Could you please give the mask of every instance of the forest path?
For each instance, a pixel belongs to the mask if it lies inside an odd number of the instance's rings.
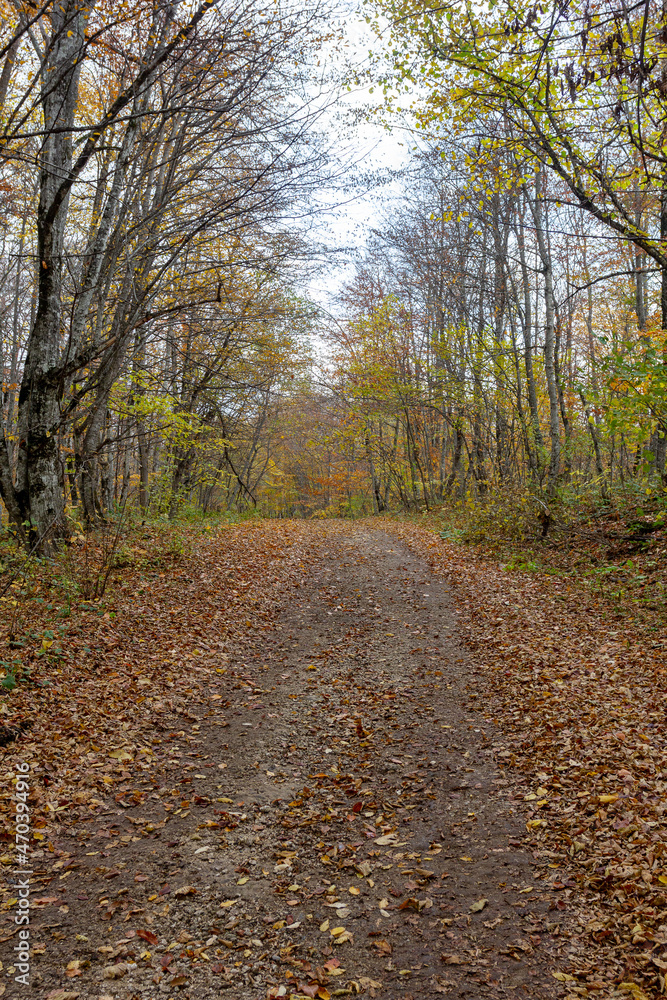
[[[69,905],[34,930],[43,950],[32,958],[36,995],[89,998],[215,998],[227,987],[234,998],[365,995],[390,1000],[414,1000],[443,994],[452,998],[553,997],[563,989],[550,973],[559,966],[559,923],[568,915],[521,842],[526,824],[508,798],[510,782],[491,747],[489,728],[468,692],[471,658],[457,643],[457,625],[446,583],[394,536],[362,523],[311,528],[315,547],[296,587],[279,599],[275,624],[261,642],[232,652],[225,674],[207,674],[189,715],[161,740],[164,753],[149,775],[133,776],[134,796],[119,794],[90,825],[61,829],[56,848],[67,859]],[[47,899],[63,890],[56,880]]]

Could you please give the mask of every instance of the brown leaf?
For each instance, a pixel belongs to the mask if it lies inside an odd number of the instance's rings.
[[[432,989],[433,987],[434,992],[444,994],[449,993],[456,984],[452,981],[439,976],[434,976],[430,982]]]
[[[152,932],[142,929],[138,929],[136,932],[137,937],[138,937],[152,945],[158,945],[158,937]]]
[[[129,970],[128,963],[122,962],[103,968],[103,978],[108,979],[116,979],[121,978],[126,975]]]

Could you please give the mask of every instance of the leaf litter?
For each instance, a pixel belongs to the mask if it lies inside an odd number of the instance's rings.
[[[354,527],[338,522],[241,525],[205,542],[171,572],[134,572],[117,581],[104,604],[76,609],[61,658],[41,658],[37,675],[52,686],[16,689],[3,707],[11,727],[32,726],[3,752],[7,775],[25,758],[33,766],[35,985],[45,996],[75,983],[82,996],[102,996],[112,983],[115,997],[182,995],[199,999],[230,988],[238,998],[366,995],[412,998],[473,988],[479,998],[523,987],[532,996],[651,996],[661,985],[660,877],[658,776],[658,729],[630,696],[615,703],[601,677],[619,674],[617,643],[562,604],[562,589],[552,581],[544,586],[471,559],[422,531],[385,521]],[[0,932],[11,961],[12,885],[5,894]],[[464,613],[455,624],[442,578],[452,582]],[[546,643],[543,626],[556,606],[559,643]],[[648,687],[650,662],[636,655],[637,677]],[[612,701],[616,708],[609,745],[601,751]],[[456,644],[457,629],[474,654]]]
[[[573,996],[632,996],[639,1000],[664,994],[667,965],[667,852],[665,822],[667,799],[666,665],[667,639],[655,626],[629,632],[621,614],[570,582],[505,571],[497,564],[434,538],[431,533],[409,525],[392,524],[389,529],[424,557],[432,569],[453,583],[459,610],[458,627],[476,667],[468,683],[469,707],[495,727],[500,740],[492,746],[516,783],[516,792],[525,802],[528,842],[548,870],[548,879],[574,917],[568,962],[553,974]]]

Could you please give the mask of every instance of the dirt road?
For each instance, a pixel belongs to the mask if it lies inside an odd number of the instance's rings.
[[[56,844],[65,878],[50,871],[33,922],[32,990],[7,982],[8,996],[107,998],[215,998],[224,990],[235,998],[362,995],[407,1000],[444,995],[454,998],[549,997],[562,995],[562,986],[554,978],[569,917],[563,903],[546,886],[547,869],[521,848],[526,823],[498,753],[499,734],[483,719],[474,687],[475,663],[457,643],[457,624],[448,587],[396,538],[376,528],[352,525],[324,536],[315,564],[304,567],[300,586],[282,603],[262,645],[236,649],[205,677],[188,719],[182,717],[164,732],[154,768],[83,826],[62,829]],[[2,944],[5,970],[11,962],[12,939]]]

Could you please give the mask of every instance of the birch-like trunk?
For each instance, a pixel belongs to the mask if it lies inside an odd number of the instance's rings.
[[[54,539],[66,533],[61,464],[57,446],[62,392],[60,367],[63,257],[69,196],[61,197],[61,187],[72,171],[72,130],[78,93],[80,59],[84,44],[85,7],[77,0],[60,0],[50,11],[51,33],[46,46],[42,75],[41,98],[46,136],[40,154],[40,188],[37,218],[37,310],[29,338],[25,366],[18,399],[18,422],[19,438],[15,493],[15,504],[19,509],[31,542],[46,551],[53,547]],[[3,490],[9,486],[3,473]]]
[[[550,494],[555,493],[560,467],[561,448],[560,435],[560,405],[557,380],[555,351],[556,347],[556,315],[553,285],[553,274],[551,258],[546,238],[542,200],[543,196],[542,190],[543,180],[541,171],[536,178],[534,199],[527,198],[534,219],[537,244],[544,279],[545,321],[545,342],[544,346],[545,372],[549,402],[549,423],[550,457],[548,471],[548,489]]]

